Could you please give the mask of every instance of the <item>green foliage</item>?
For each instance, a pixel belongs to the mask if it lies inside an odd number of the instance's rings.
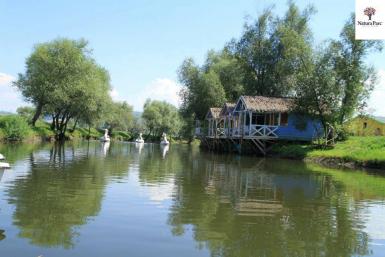
[[[209,108],[215,106],[221,106],[226,99],[226,93],[221,82],[220,77],[216,71],[209,68],[210,64],[207,64],[206,67],[200,67],[196,65],[192,59],[186,59],[179,70],[179,79],[183,85],[183,87],[180,93],[182,100],[181,112],[184,117],[196,117],[199,119],[203,119]]]
[[[128,141],[133,140],[133,136],[129,133],[125,131],[113,131],[111,135],[112,138],[119,141]]]
[[[312,54],[312,59],[308,60],[302,60],[306,65],[306,73],[298,83],[297,94],[298,106],[300,110],[305,111],[320,119],[325,128],[330,125],[334,127],[340,126],[356,112],[363,109],[366,105],[366,101],[370,93],[377,81],[376,74],[372,67],[367,67],[364,63],[365,58],[370,51],[382,50],[382,43],[378,41],[355,40],[354,29],[354,17],[353,14],[345,25],[338,41],[332,41],[324,48],[319,51]],[[342,134],[338,137],[345,137]]]
[[[341,32],[340,36],[340,40],[331,42],[331,45],[336,49],[335,62],[336,77],[339,87],[342,87],[343,92],[343,96],[341,104],[341,109],[339,113],[339,123],[341,124],[352,116],[358,108],[360,111],[366,107],[366,102],[377,81],[377,75],[373,67],[367,66],[364,61],[367,56],[370,52],[382,51],[383,45],[383,41],[369,40],[355,40],[355,17],[353,13],[350,18],[346,23]]]
[[[34,107],[28,106],[22,106],[24,107],[19,107],[17,108],[17,112],[19,115],[27,120],[31,120],[34,115],[35,111],[36,111]]]
[[[245,30],[239,40],[232,43],[233,52],[243,66],[245,75],[244,82],[246,94],[262,95],[267,96],[277,96],[292,95],[295,89],[297,82],[304,71],[305,66],[300,60],[300,58],[307,59],[311,53],[312,47],[312,34],[308,25],[310,19],[314,12],[314,8],[310,6],[305,9],[301,12],[293,2],[289,2],[288,9],[283,17],[278,17],[273,14],[271,9],[266,10],[254,21],[245,25]]]
[[[172,136],[178,136],[182,125],[182,122],[177,108],[169,103],[162,101],[156,101],[158,100],[151,101],[149,98],[144,105],[144,110],[142,116],[144,123],[148,130],[148,134],[153,136],[159,139],[164,132]]]
[[[57,138],[63,139],[66,131],[68,122],[72,119],[80,119],[89,124],[97,120],[109,98],[108,92],[110,88],[108,72],[97,64],[91,57],[91,50],[87,47],[88,43],[84,40],[57,39],[50,42],[36,45],[33,52],[26,60],[26,70],[25,74],[19,74],[19,79],[13,84],[19,89],[26,100],[32,102],[36,107],[36,112],[32,119],[32,124],[35,125],[36,120],[43,113],[51,115],[53,119],[52,128],[56,131]]]
[[[347,161],[354,162],[361,165],[368,165],[372,167],[385,167],[385,137],[361,137],[351,136],[346,140],[341,142],[337,142],[334,147],[322,148],[312,145],[290,144],[276,144],[272,149],[272,153],[285,157],[292,158],[322,158],[339,159],[343,161]]]
[[[193,127],[191,120],[197,119],[202,120],[210,107],[221,107],[225,101],[235,101],[241,94],[272,96],[282,96],[295,97],[297,102],[297,112],[308,114],[322,122],[326,137],[329,127],[339,127],[356,112],[365,109],[367,99],[377,80],[377,75],[373,68],[365,65],[365,59],[370,52],[382,50],[383,42],[375,41],[355,40],[354,27],[354,16],[352,15],[343,28],[339,40],[330,40],[323,46],[314,45],[309,22],[316,10],[310,5],[301,11],[293,1],[289,1],[286,13],[281,17],[274,14],[272,9],[268,9],[255,19],[245,24],[244,31],[239,39],[233,39],[219,52],[209,51],[205,63],[201,66],[196,65],[192,59],[188,58],[182,64],[179,70],[179,79],[182,85],[181,96],[182,101],[181,110],[182,115],[186,122],[185,132],[191,132]]]
[[[6,140],[15,141],[22,140],[26,138],[30,133],[31,132],[27,122],[25,119],[19,116],[15,115],[11,115],[7,116],[1,116],[0,119],[0,127],[2,130],[3,136]]]
[[[43,140],[50,140],[54,139],[55,135],[55,134],[51,129],[49,124],[45,122],[41,121],[37,121],[35,125],[32,129],[36,135],[40,136]]]
[[[128,105],[127,102],[110,102],[105,112],[106,113],[104,119],[106,125],[110,130],[114,130],[114,129],[126,131],[131,127],[133,120],[133,110],[132,106]]]

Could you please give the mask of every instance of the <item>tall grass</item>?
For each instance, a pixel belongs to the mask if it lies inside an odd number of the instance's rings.
[[[311,145],[289,144],[278,144],[273,147],[272,153],[285,157],[294,158],[304,158],[308,157],[313,158],[323,157],[328,158],[339,158],[348,161],[371,162],[385,162],[385,137],[383,136],[361,137],[357,136],[353,136],[345,141],[339,142],[334,146],[326,149]]]

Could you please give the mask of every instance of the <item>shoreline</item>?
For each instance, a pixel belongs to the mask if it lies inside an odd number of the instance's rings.
[[[265,157],[269,158],[273,158],[293,160],[302,161],[308,163],[314,163],[323,166],[327,168],[345,168],[357,170],[373,170],[377,172],[383,172],[385,175],[385,161],[371,160],[366,161],[352,160],[348,160],[343,158],[337,157],[301,157],[287,156],[276,154],[269,154]]]

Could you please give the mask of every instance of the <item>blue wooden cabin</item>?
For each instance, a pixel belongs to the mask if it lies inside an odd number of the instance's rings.
[[[228,138],[235,139],[239,138],[246,139],[271,140],[269,139],[299,141],[311,141],[323,136],[323,128],[321,123],[304,114],[294,113],[294,100],[291,98],[283,98],[256,96],[241,96],[235,104],[231,103],[226,103],[219,112],[219,108],[211,108],[206,116],[209,123],[207,134],[207,138]]]

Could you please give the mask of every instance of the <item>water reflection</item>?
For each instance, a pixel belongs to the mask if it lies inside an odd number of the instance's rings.
[[[5,170],[5,169],[0,168],[0,181],[1,183]]]
[[[135,143],[135,147],[138,151],[138,152],[140,155],[142,151],[144,146],[144,143]]]
[[[110,146],[110,142],[103,142],[102,145],[102,150],[103,156],[106,156],[109,148]]]
[[[169,149],[169,145],[162,145],[160,146],[161,148],[162,158],[164,159],[165,158],[167,153],[168,153]]]
[[[0,241],[6,238],[5,234],[5,230],[0,229]]]
[[[175,199],[169,217],[169,221],[173,234],[178,236],[184,234],[187,225],[193,225],[194,237],[201,247],[206,246],[211,250],[212,256],[342,256],[367,255],[371,253],[368,246],[369,236],[363,229],[364,223],[362,216],[363,212],[363,206],[348,194],[340,184],[327,175],[314,173],[305,164],[301,165],[297,163],[290,165],[290,162],[275,162],[243,158],[239,160],[212,155],[192,161],[188,170],[182,180],[178,180],[178,195]]]
[[[11,206],[8,211],[13,220],[12,228],[1,225],[7,232],[8,239],[14,234],[36,246],[46,249],[51,247],[74,248],[83,256],[105,256],[104,250],[115,256],[122,252],[130,252],[132,256],[178,256],[188,253],[192,256],[287,256],[347,256],[368,255],[385,252],[379,245],[384,242],[385,236],[379,232],[380,224],[385,224],[384,216],[377,214],[384,211],[385,188],[385,178],[364,173],[335,170],[298,162],[201,153],[198,148],[175,144],[169,149],[162,148],[157,144],[139,144],[112,143],[107,146],[98,142],[85,143],[53,144],[24,149],[14,146],[0,150],[8,153],[16,167],[24,167],[27,171],[19,174],[11,181],[2,182],[0,194]],[[82,237],[87,223],[95,225],[87,235]],[[5,240],[1,243],[12,247],[11,240]],[[5,238],[5,233],[0,229],[0,240]],[[54,256],[70,256],[62,253]],[[107,240],[109,245],[100,243]],[[82,245],[79,241],[88,243]]]
[[[100,210],[103,196],[103,190],[107,182],[108,176],[125,176],[129,162],[129,158],[121,158],[121,154],[112,153],[110,159],[101,159],[96,150],[100,147],[97,143],[90,147],[82,147],[71,145],[55,144],[48,150],[41,150],[30,154],[30,171],[26,176],[16,179],[8,190],[9,203],[15,205],[14,218],[14,224],[20,228],[19,236],[30,240],[32,244],[43,246],[61,246],[65,248],[74,247],[74,239],[78,234],[79,226],[87,223],[89,218],[97,215]],[[118,152],[125,149],[114,148],[114,152]],[[104,152],[100,153],[104,156]]]

